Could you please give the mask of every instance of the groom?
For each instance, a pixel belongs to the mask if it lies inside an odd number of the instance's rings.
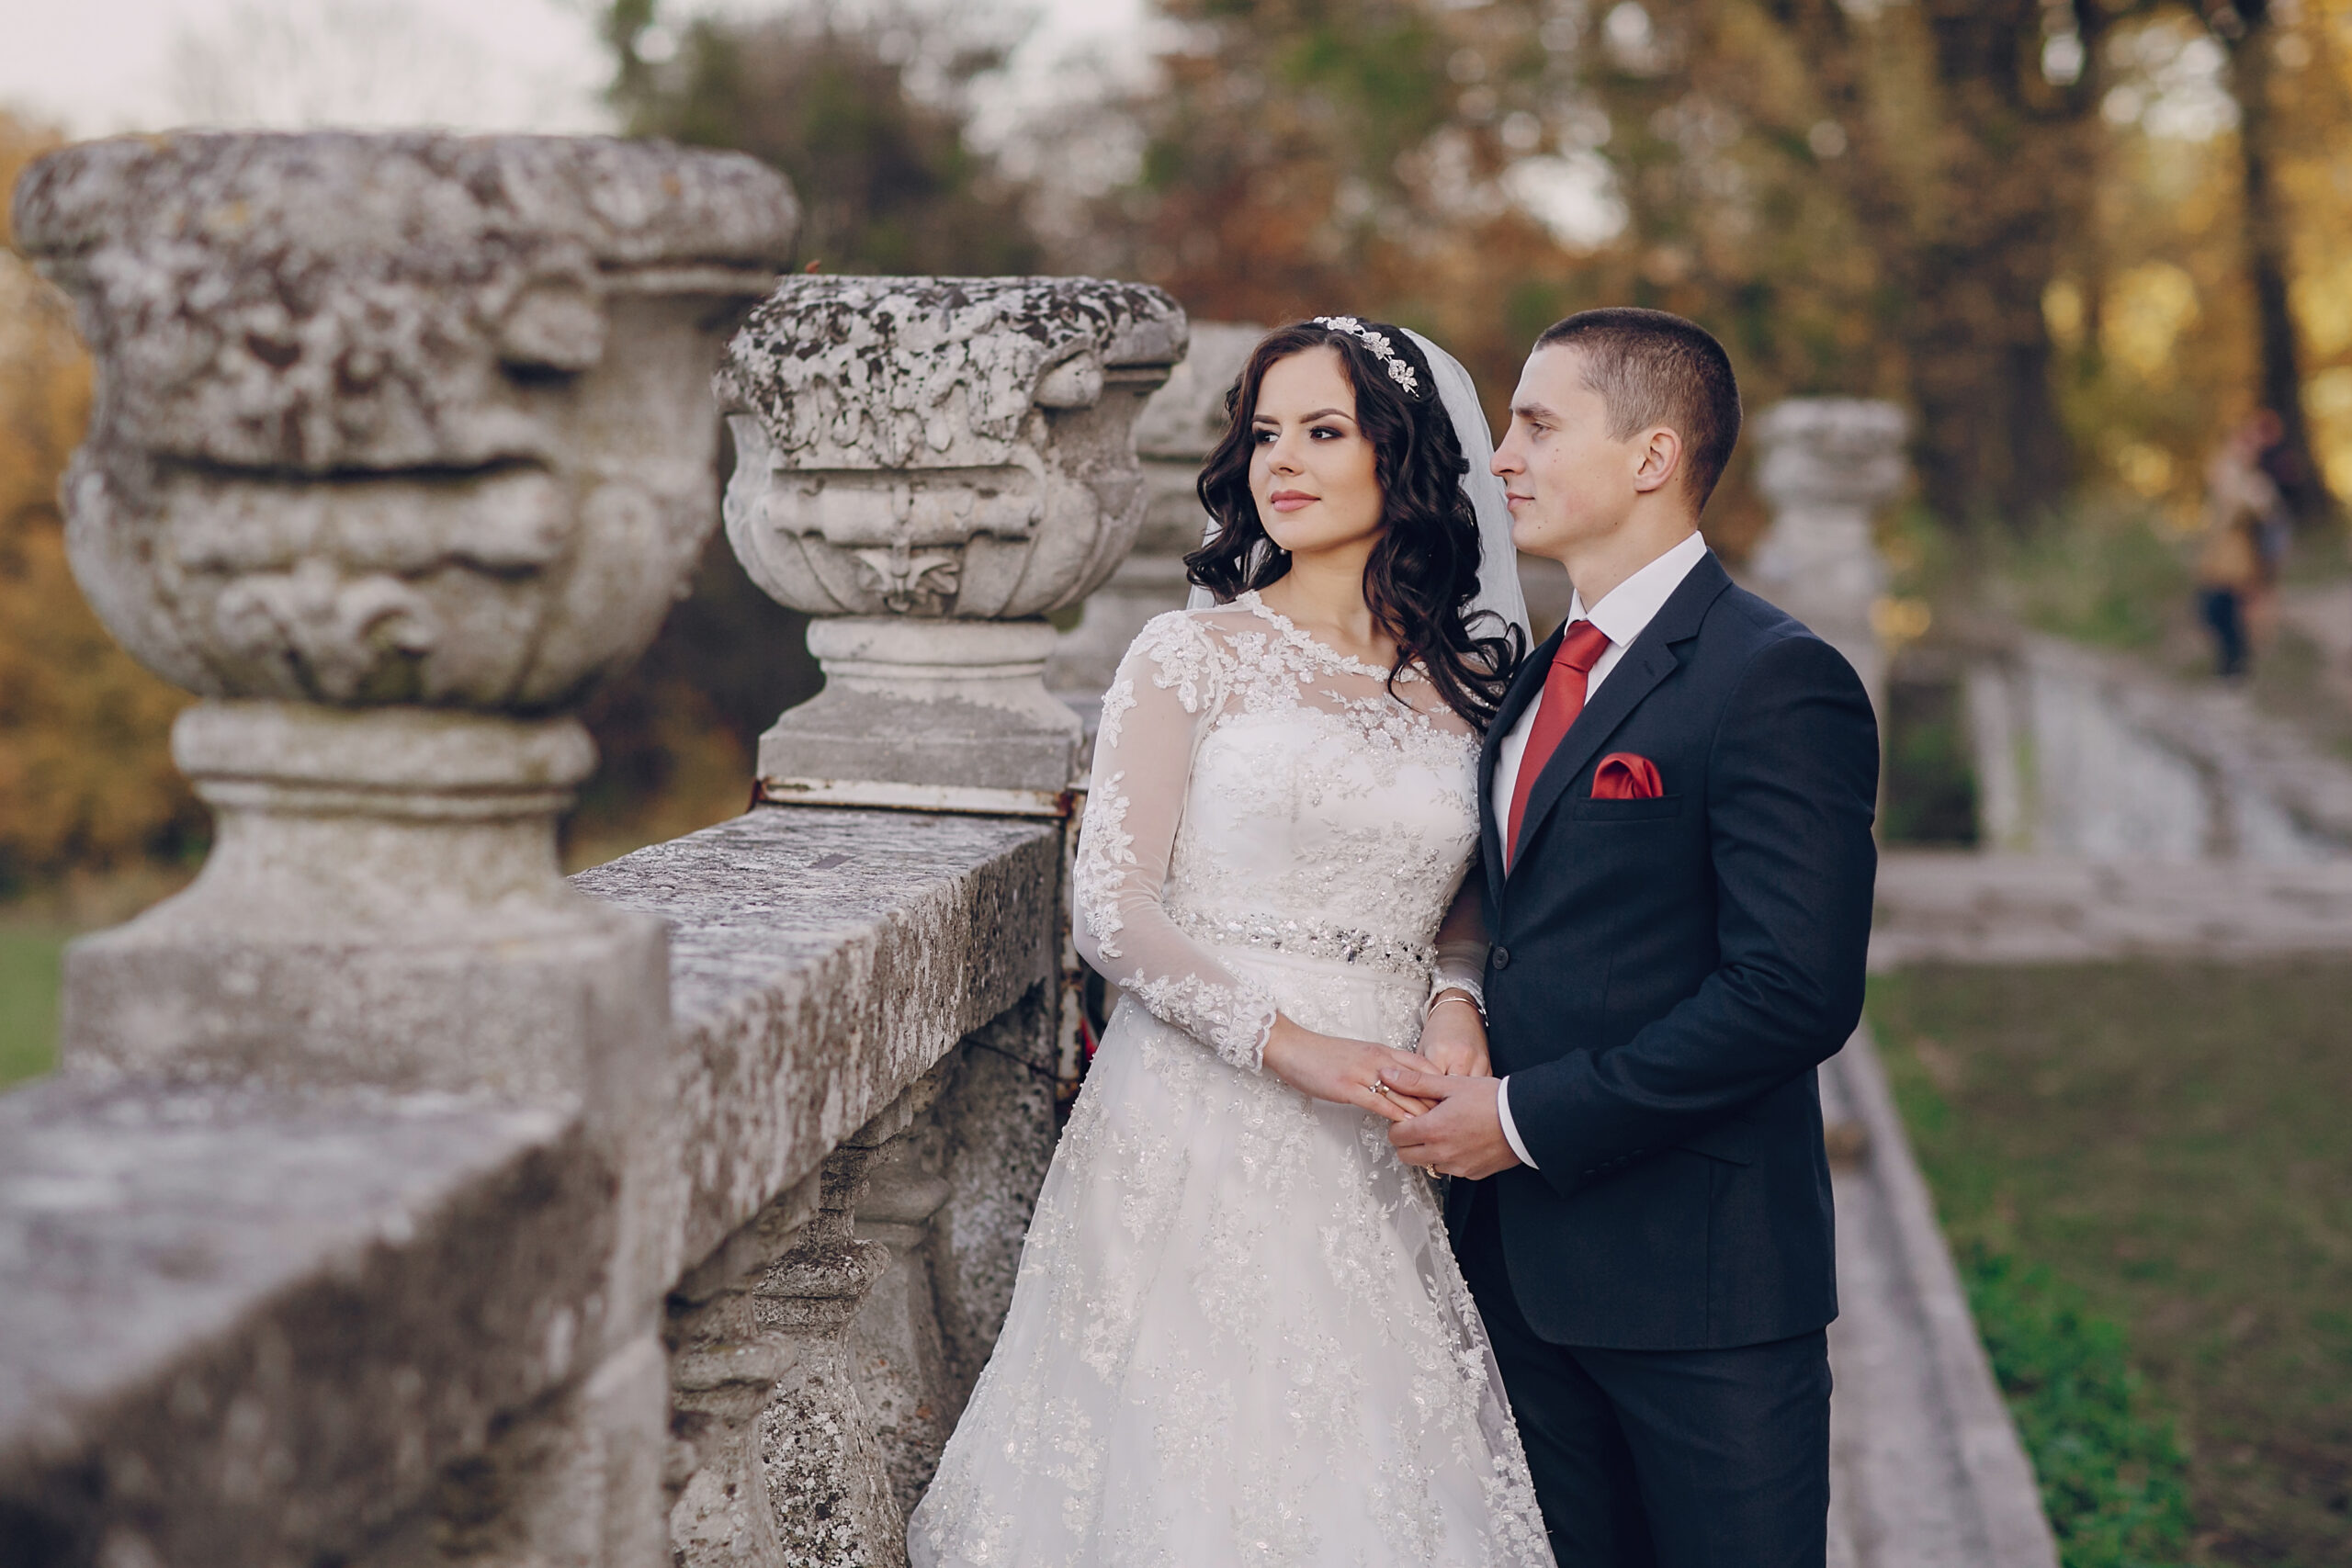
[[[1584,311],[1546,330],[1527,362],[1493,470],[1505,480],[1518,547],[1561,561],[1577,589],[1569,623],[1532,657],[1509,692],[1481,754],[1484,908],[1492,945],[1484,984],[1494,1078],[1395,1070],[1393,1089],[1442,1103],[1390,1130],[1403,1159],[1455,1176],[1448,1212],[1463,1269],[1490,1334],[1561,1568],[1820,1568],[1826,1555],[1829,1378],[1824,1330],[1836,1313],[1830,1185],[1814,1067],[1839,1049],[1859,1018],[1875,863],[1872,828],[1879,750],[1871,706],[1849,665],[1802,625],[1733,584],[1696,531],[1700,513],[1735,445],[1741,413],[1732,367],[1720,344],[1694,323],[1658,311]]]

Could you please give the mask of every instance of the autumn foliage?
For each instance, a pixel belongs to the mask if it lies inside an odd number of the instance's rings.
[[[74,330],[70,307],[12,248],[0,248],[0,890],[74,869],[103,870],[134,862],[181,857],[202,831],[203,818],[167,754],[170,722],[188,698],[135,664],[97,622],[70,574],[57,495],[59,479],[87,420],[92,368]],[[0,191],[11,189],[23,165],[55,139],[0,115]],[[6,207],[0,203],[0,242],[8,242]]]

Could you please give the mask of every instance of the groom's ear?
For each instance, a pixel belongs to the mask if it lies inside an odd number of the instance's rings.
[[[1672,426],[1657,425],[1645,432],[1640,436],[1639,459],[1634,475],[1634,488],[1637,492],[1646,494],[1663,490],[1677,479],[1683,467],[1684,445],[1681,435]]]

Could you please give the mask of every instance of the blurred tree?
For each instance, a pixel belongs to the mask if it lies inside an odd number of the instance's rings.
[[[1001,65],[1012,38],[998,14],[987,6],[919,13],[889,4],[856,6],[807,0],[763,18],[707,13],[673,25],[654,0],[611,0],[603,26],[616,65],[611,96],[628,132],[749,152],[786,173],[804,208],[797,262],[830,272],[988,275],[1037,270],[1042,252],[1025,219],[1026,189],[969,144],[967,91],[977,77]],[[785,708],[812,694],[822,680],[805,646],[805,618],[776,604],[748,580],[723,536],[713,537],[690,589],[640,662],[594,699],[585,714],[603,761],[567,831],[575,861],[690,829],[742,808],[756,737]],[[731,468],[731,446],[722,447],[720,477]]]
[[[1125,243],[1114,264],[1164,285],[1202,319],[1278,321],[1340,310],[1380,316],[1432,333],[1472,366],[1493,400],[1506,397],[1528,338],[1588,292],[1584,268],[1505,183],[1510,171],[1543,135],[1530,69],[1542,56],[1521,7],[1447,8],[1405,0],[1167,0],[1157,8],[1177,26],[1157,62],[1162,80],[1125,106],[1144,133],[1136,179],[1096,207],[1094,220]],[[1586,215],[1607,227],[1605,210]]]
[[[629,133],[750,152],[786,174],[804,205],[799,259],[835,272],[991,275],[1035,270],[1040,253],[1022,213],[1025,192],[968,143],[966,90],[976,77],[1001,67],[1012,40],[989,6],[918,13],[887,3],[851,9],[834,0],[803,0],[773,16],[752,19],[707,13],[674,28],[660,15],[659,0],[612,0],[604,28],[617,62],[612,96]]]
[[[1683,0],[1702,41],[1693,79],[1737,106],[1758,132],[1813,166],[1842,197],[1885,292],[1871,315],[1902,347],[1909,398],[1921,420],[1917,445],[1926,501],[1947,522],[1969,525],[1995,516],[2026,527],[2064,499],[2075,477],[2074,457],[2057,408],[2044,298],[2070,247],[2086,235],[2099,159],[2101,48],[2115,11],[2098,0],[1925,0],[1912,6],[1873,6],[1835,0]]]
[[[1162,284],[1201,319],[1276,321],[1331,311],[1353,311],[1423,330],[1465,361],[1498,420],[1532,338],[1555,318],[1586,305],[1629,299],[1680,309],[1737,338],[1728,291],[1711,291],[1673,258],[1645,270],[1645,250],[1619,239],[1627,228],[1628,173],[1594,152],[1611,138],[1611,122],[1572,70],[1580,34],[1524,0],[1472,7],[1402,0],[1161,0],[1170,44],[1157,58],[1158,81],[1122,106],[1141,136],[1134,177],[1092,206],[1094,265]],[[1711,529],[1734,543],[1753,536],[1762,515],[1736,473],[1711,513]],[[1781,378],[1770,369],[1756,378],[1767,389]]]
[[[2282,26],[2290,12],[2301,12],[2291,0],[2202,0],[2205,20],[2228,54],[2230,88],[2238,110],[2237,143],[2241,171],[2245,273],[2256,310],[2258,336],[2258,400],[2279,416],[2283,433],[2271,468],[2300,521],[2309,527],[2332,519],[2334,508],[2314,454],[2305,400],[2302,356],[2290,296],[2293,220],[2278,169],[2291,133],[2277,80],[2282,57],[2310,59],[2311,47],[2301,34]]]
[[[1169,286],[1199,315],[1272,320],[1345,305],[1430,330],[1457,350],[1499,401],[1529,336],[1565,310],[1608,300],[1658,305],[1705,321],[1733,347],[1753,401],[1815,391],[1895,396],[1915,409],[1924,498],[1949,525],[2030,529],[2087,475],[2145,492],[2193,489],[2204,450],[2251,396],[2299,422],[2302,389],[2321,384],[2352,443],[2352,369],[2319,383],[2298,359],[2298,326],[2343,315],[2315,277],[2340,265],[2313,237],[2348,203],[2336,33],[2352,39],[2352,0],[1502,0],[1471,7],[1431,0],[1159,0],[1168,28],[1156,83],[1125,106],[1142,138],[1136,175],[1092,216],[1126,241],[1109,265]],[[2225,72],[2209,72],[2180,29],[2254,32]],[[2270,106],[2230,140],[2232,91]],[[2287,203],[2290,185],[2333,192],[2324,212]],[[2108,354],[2113,311],[2128,314],[2129,356]],[[1752,508],[1735,473],[1723,507]],[[2300,436],[2289,458],[2316,473]]]
[[[0,894],[76,869],[106,870],[148,858],[179,859],[204,838],[204,817],[169,759],[170,721],[188,699],[136,665],[98,623],[71,578],[57,500],[58,481],[87,419],[92,377],[65,302],[13,249],[5,201],[0,204]],[[54,134],[0,115],[0,193],[10,191],[25,164],[58,141]]]

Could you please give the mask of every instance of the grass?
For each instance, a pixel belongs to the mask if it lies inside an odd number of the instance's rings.
[[[1961,1264],[1980,1335],[2034,1462],[2045,1506],[2059,1539],[2064,1568],[2155,1568],[2185,1560],[2190,1530],[2185,1484],[2187,1464],[2173,1423],[2131,1363],[2126,1333],[2120,1324],[2089,1309],[2086,1293],[2059,1280],[2047,1267],[2030,1267],[1978,1246],[1962,1255]]]
[[[2168,533],[2155,514],[2146,508],[2109,503],[2086,503],[2052,516],[2040,530],[1996,551],[2001,586],[1998,594],[2018,618],[2041,630],[2107,648],[2144,651],[2161,645],[2190,597],[2189,546]]]
[[[2070,1525],[2069,1568],[2114,1563],[2352,1564],[2352,962],[2312,960],[2236,965],[2136,963],[2009,970],[1924,967],[1873,981],[1871,1007],[1898,1097],[2044,1484]],[[2185,1461],[2191,1538],[2169,1556],[2165,1444],[2176,1438]]]
[[[55,1066],[60,960],[70,931],[51,924],[0,924],[0,1089],[44,1074]]]

